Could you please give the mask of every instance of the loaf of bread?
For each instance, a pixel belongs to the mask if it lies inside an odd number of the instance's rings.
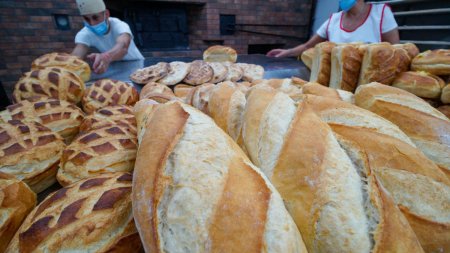
[[[301,96],[302,92],[302,89],[303,85],[301,85],[295,84],[293,80],[288,78],[283,78],[285,79],[267,79],[259,80],[252,83],[254,84],[250,89],[250,90],[254,87],[263,85],[268,86],[276,90],[284,93],[290,96],[292,99],[297,100],[297,98]]]
[[[280,193],[288,210],[299,228],[309,252],[424,252],[409,224],[389,195],[370,171],[360,171],[339,144],[330,127],[315,114],[312,107],[303,101],[297,106],[286,94],[260,89],[253,89],[248,96],[246,110],[244,114],[243,140],[252,161],[259,163],[263,171]]]
[[[329,87],[331,88],[345,90],[353,93],[357,85],[360,72],[360,68],[362,63],[362,57],[357,47],[353,45],[341,45],[343,46],[338,46],[332,49],[331,58],[331,70]]]
[[[109,126],[121,125],[125,127],[131,127],[132,131],[136,131],[136,119],[133,112],[132,107],[125,105],[117,105],[115,106],[108,106],[98,110],[84,119],[80,126],[80,133],[84,134],[85,133],[102,127]]]
[[[44,190],[57,181],[55,176],[58,169],[58,165],[62,152],[65,147],[62,137],[48,128],[36,122],[24,122],[17,120],[12,120],[0,124],[0,171],[6,173],[12,174],[29,185],[34,192],[38,193]]]
[[[174,87],[174,91],[173,91],[175,95],[176,96],[183,100],[185,100],[189,92],[195,86],[191,86],[186,84],[179,84]]]
[[[147,123],[155,106],[159,104],[159,103],[153,100],[149,99],[144,99],[138,101],[133,108],[133,111],[136,118],[137,128],[137,137],[139,146],[145,133]]]
[[[411,65],[412,70],[421,71],[426,71],[432,74],[437,75],[450,75],[450,50],[446,49],[439,49],[437,50],[429,50],[421,53],[414,58]]]
[[[28,214],[32,211],[36,204],[36,195],[25,183],[6,173],[0,172],[0,248],[0,252],[4,252],[10,241]]]
[[[0,122],[6,122],[10,120],[35,121],[40,123],[61,135],[67,143],[71,141],[79,131],[79,127],[84,118],[84,114],[81,109],[76,106],[75,105],[64,100],[60,100],[46,97],[34,97],[9,106],[4,111],[0,112]]]
[[[445,105],[437,107],[437,111],[438,110],[442,113],[448,118],[450,119],[450,105]]]
[[[285,208],[279,194],[258,168],[251,164],[236,144],[208,117],[190,106],[176,102],[158,105],[151,117],[137,156],[133,184],[133,214],[146,252],[176,252],[182,249],[187,252],[307,252],[295,224]]]
[[[61,185],[66,186],[82,179],[98,175],[107,172],[129,172],[133,170],[136,155],[137,145],[136,133],[133,127],[120,125],[111,125],[92,130],[78,136],[64,151],[61,158],[60,165],[57,175],[57,180]]]
[[[419,97],[425,98],[436,99],[440,98],[442,89],[445,85],[444,80],[437,76],[421,71],[419,72],[409,71],[398,74],[392,83],[392,86],[405,90]]]
[[[314,56],[315,49],[314,48],[310,48],[306,50],[301,54],[301,59],[303,63],[304,63],[307,68],[311,70],[312,68],[312,63]]]
[[[237,53],[233,48],[225,46],[217,45],[210,47],[204,51],[203,56],[203,60],[207,62],[230,62],[235,63],[237,60]]]
[[[446,85],[445,85],[443,89],[442,90],[441,96],[440,98],[442,103],[446,104],[450,104],[450,83]]]
[[[314,49],[314,56],[311,69],[310,82],[315,82],[321,84],[325,86],[329,86],[330,77],[331,73],[331,54],[332,50],[337,44],[330,42],[323,42],[316,45]]]
[[[36,70],[43,69],[49,67],[59,67],[64,68],[76,74],[85,82],[89,81],[91,72],[89,65],[84,61],[76,56],[65,53],[61,53],[55,52],[56,53],[51,53],[43,55],[36,59],[32,63],[32,70]]]
[[[167,75],[158,81],[160,83],[164,85],[174,85],[182,81],[190,71],[190,64],[188,63],[183,62],[179,61],[174,61],[170,63],[169,62],[170,68],[168,69],[170,69]]]
[[[6,252],[10,253],[17,252],[112,252],[142,252],[142,246],[133,220],[131,194],[132,190],[132,175],[128,173],[106,173],[101,175],[80,181],[57,191],[50,195],[31,212],[15,235]]]
[[[406,50],[408,54],[408,55],[411,60],[417,56],[420,52],[416,45],[412,43],[403,43],[401,44],[394,44],[393,46],[396,48],[402,48]]]
[[[80,101],[85,89],[85,85],[78,75],[63,68],[57,67],[52,67],[39,70],[35,70],[25,73],[16,84],[13,93],[13,98],[16,103],[34,96],[41,96],[54,98],[67,101],[76,104]]]
[[[342,90],[326,87],[320,84],[316,83],[308,83],[303,86],[302,91],[303,94],[310,94],[314,95],[327,97],[335,99],[344,101],[350,103],[354,103],[354,94],[348,91]]]
[[[238,63],[235,65],[237,65],[243,70],[243,74],[242,79],[245,81],[250,82],[254,82],[252,81],[263,79],[265,71],[263,67],[261,65],[242,63]]]
[[[182,81],[186,83],[194,86],[199,85],[210,82],[212,79],[214,75],[212,67],[207,63],[204,61],[200,60],[196,60],[192,62],[190,66],[190,70],[186,77]]]
[[[171,100],[176,99],[176,97],[174,93],[168,86],[153,82],[150,82],[145,85],[142,89],[139,95],[139,99],[151,99],[158,102],[159,103],[165,103]]]
[[[210,92],[215,86],[215,84],[207,83],[200,85],[189,91],[189,93],[186,98],[186,103],[198,109],[203,112],[208,114],[208,104],[209,100]]]
[[[361,68],[358,82],[358,86],[360,85],[367,84],[373,82],[379,82],[388,85],[390,85],[394,79],[397,73],[397,69],[400,60],[399,55],[395,53],[395,48],[389,44],[383,43],[378,44],[374,44],[368,45],[365,51]]]
[[[115,80],[107,79],[103,79],[95,82],[91,87],[87,88],[83,96],[82,101],[83,110],[87,113],[90,114],[97,110],[106,106],[121,105],[128,105],[132,106],[138,101],[139,95],[137,91],[133,86],[123,82]]]
[[[446,174],[450,177],[450,140],[448,136],[450,132],[450,122],[447,117],[418,97],[406,91],[377,83],[373,83],[358,87],[355,96],[355,101],[356,105],[373,112],[387,119],[397,125],[402,131],[406,133],[421,151],[429,158],[441,167]]]
[[[405,48],[394,45],[393,45],[395,49],[395,53],[399,59],[399,63],[397,67],[397,74],[400,73],[405,72],[410,70],[410,66],[412,59],[413,58],[410,58],[409,54]]]

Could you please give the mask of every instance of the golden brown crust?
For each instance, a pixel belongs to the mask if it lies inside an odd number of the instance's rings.
[[[237,53],[233,48],[219,45],[209,47],[207,50],[204,51],[203,56],[203,60],[207,62],[230,62],[235,63],[237,60]]]
[[[174,87],[174,92],[175,96],[176,96],[182,99],[186,99],[187,96],[190,90],[194,88],[194,86],[192,86],[185,84],[179,84]]]
[[[157,64],[137,70],[130,75],[130,80],[138,84],[145,84],[151,82],[155,82],[167,76],[171,70],[170,65],[169,63],[163,62],[162,62],[157,63]]]
[[[338,90],[332,89],[317,83],[312,83],[310,82],[306,84],[302,87],[303,94],[309,94],[314,95],[327,97],[339,100],[342,100],[339,95],[337,91]]]
[[[63,68],[57,67],[51,67],[40,70],[35,70],[25,73],[16,84],[13,93],[13,99],[17,102],[36,96],[41,96],[54,98],[64,100],[76,104],[80,101],[85,89],[85,84],[77,75]]]
[[[426,71],[432,74],[439,75],[450,75],[450,50],[446,49],[440,49],[436,50],[429,50],[421,53],[415,57],[412,61],[411,66],[412,70],[421,71]]]
[[[444,105],[437,108],[437,110],[438,110],[442,113],[448,118],[450,119],[450,105]]]
[[[332,49],[331,70],[330,83],[330,87],[335,89],[339,89],[351,92],[355,91],[358,81],[362,59],[360,53],[357,47],[353,45],[345,45],[343,46],[338,46]]]
[[[417,96],[424,98],[430,98],[435,99],[441,97],[441,91],[445,84],[443,80],[439,77],[425,72],[417,72],[409,71],[398,74],[392,83],[392,86],[408,91]]]
[[[404,72],[409,71],[412,58],[411,59],[406,49],[402,48],[397,48],[396,46],[395,51],[395,53],[399,59],[399,64],[397,68],[397,73],[401,73]],[[394,46],[395,48],[395,45]]]
[[[301,55],[301,59],[304,64],[311,70],[312,66],[312,62],[314,57],[314,48],[309,48],[309,49],[304,51]]]
[[[142,89],[139,95],[139,100],[146,99],[151,99],[159,103],[165,103],[175,98],[176,97],[172,90],[168,87],[165,85],[153,82],[150,82],[145,85]]]
[[[397,48],[402,48],[406,50],[410,59],[411,60],[419,54],[420,52],[416,45],[412,43],[406,43],[402,44],[394,44],[393,46]]]
[[[123,82],[115,80],[107,79],[103,79],[98,81],[97,81],[90,87],[86,90],[83,96],[82,101],[83,110],[87,113],[90,114],[99,109],[107,106],[122,105],[128,105],[132,106],[139,100],[139,95],[137,91],[133,86]]]
[[[0,252],[4,252],[10,241],[28,214],[36,206],[36,194],[24,183],[13,176],[2,172],[0,172],[0,217],[2,217],[0,224]]]
[[[49,67],[61,67],[73,72],[76,74],[85,82],[89,81],[91,72],[89,65],[84,61],[76,56],[65,53],[61,53],[55,52],[56,53],[51,53],[43,55],[36,59],[32,63],[32,70],[43,69]]]
[[[358,82],[358,86],[360,85],[367,84],[373,82],[379,82],[388,85],[393,81],[397,72],[397,68],[399,63],[399,55],[395,53],[395,48],[389,44],[381,43],[367,46],[366,52],[365,52]]]
[[[125,105],[118,105],[114,106],[108,106],[98,110],[85,118],[80,126],[80,135],[90,131],[107,126],[122,125],[126,127],[131,127],[135,132],[136,126],[136,119],[134,115],[132,107]]]
[[[450,83],[446,85],[445,85],[442,90],[441,96],[440,98],[442,103],[446,104],[450,104]]]
[[[210,65],[205,62],[201,60],[196,60],[191,63],[190,71],[183,81],[184,82],[191,85],[200,85],[206,83],[208,83],[213,77],[213,70]]]
[[[311,71],[310,82],[316,82],[321,84],[327,86],[329,85],[331,70],[331,54],[332,50],[337,44],[330,42],[323,42],[316,45],[315,48],[313,61]]]

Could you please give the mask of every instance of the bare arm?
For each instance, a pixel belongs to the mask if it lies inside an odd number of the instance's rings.
[[[83,59],[86,55],[89,49],[86,45],[82,44],[76,44],[76,45],[71,54],[80,58]]]
[[[386,33],[383,33],[382,36],[382,41],[384,42],[388,42],[392,44],[398,44],[400,42],[398,28],[396,28]]]
[[[123,33],[116,39],[116,43],[112,49],[106,52],[100,53],[95,53],[88,55],[88,59],[93,60],[93,68],[95,73],[102,73],[106,71],[109,66],[109,64],[113,61],[121,60],[127,54],[129,46],[131,42],[131,37],[128,33]]]
[[[266,56],[275,57],[296,57],[300,55],[306,50],[312,47],[321,42],[323,42],[327,40],[323,38],[316,34],[314,36],[310,38],[307,42],[296,47],[289,49],[274,49],[268,52]]]

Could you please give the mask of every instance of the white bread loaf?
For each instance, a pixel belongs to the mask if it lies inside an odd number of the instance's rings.
[[[373,112],[387,119],[398,126],[403,132],[407,134],[420,150],[429,158],[441,167],[446,174],[450,177],[450,122],[448,118],[440,112],[421,99],[406,91],[396,88],[377,83],[372,83],[358,87],[355,96],[355,101],[356,105]]]
[[[302,93],[304,94],[308,94],[326,97],[344,101],[348,103],[354,103],[354,94],[348,91],[338,89],[326,87],[317,83],[308,83],[302,86]]]
[[[361,68],[358,82],[358,86],[372,82],[379,82],[388,85],[393,81],[397,72],[397,68],[400,60],[399,55],[395,53],[395,48],[387,43],[380,43],[378,44],[371,44],[366,47]]]
[[[341,45],[343,46],[338,46],[332,49],[331,58],[331,70],[329,87],[331,88],[345,90],[345,91],[354,92],[356,88],[358,81],[361,66],[362,62],[362,57],[359,51],[357,46],[353,45]]]
[[[441,95],[442,90],[446,83],[440,77],[430,74],[426,72],[419,72],[409,71],[407,72],[399,73],[393,81],[392,86],[408,91],[417,96],[422,98],[439,99]]]
[[[249,162],[237,145],[208,117],[190,106],[176,102],[170,102],[166,104],[157,105],[147,125],[147,129],[139,150],[134,171],[133,192],[133,209],[137,227],[146,251],[151,252],[178,252],[182,249],[187,252],[306,252],[302,239],[294,223],[285,208],[277,191],[259,170]]]
[[[154,82],[150,82],[145,85],[142,89],[139,95],[139,100],[144,99],[151,99],[159,103],[164,103],[174,99],[176,99],[176,97],[172,90],[167,86]]]
[[[432,74],[437,75],[450,75],[450,49],[439,49],[437,50],[428,50],[417,55],[412,61],[411,66],[412,70],[421,71],[426,71]]]
[[[310,82],[315,82],[321,84],[325,86],[329,86],[330,77],[331,71],[331,54],[332,50],[337,44],[330,42],[322,42],[315,46],[314,56],[311,69]]]
[[[186,103],[193,106],[194,107],[205,113],[208,113],[208,106],[209,98],[211,90],[215,87],[215,84],[210,83],[206,83],[201,85],[200,85],[190,90],[186,98]]]
[[[151,113],[153,110],[155,105],[158,105],[159,103],[153,100],[149,99],[145,99],[138,101],[133,108],[133,113],[134,113],[137,125],[137,136],[138,144],[140,144],[145,133],[146,126],[147,122],[151,117]]]
[[[230,62],[235,63],[237,60],[237,53],[233,48],[225,46],[218,45],[214,45],[205,50],[203,54],[203,60],[207,62]]]

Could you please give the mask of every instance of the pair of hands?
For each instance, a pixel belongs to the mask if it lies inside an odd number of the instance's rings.
[[[108,54],[110,53],[104,52],[106,53],[92,53],[87,56],[87,60],[88,59],[93,62],[92,68],[93,68],[94,73],[99,74],[106,72],[112,60],[112,57]]]

